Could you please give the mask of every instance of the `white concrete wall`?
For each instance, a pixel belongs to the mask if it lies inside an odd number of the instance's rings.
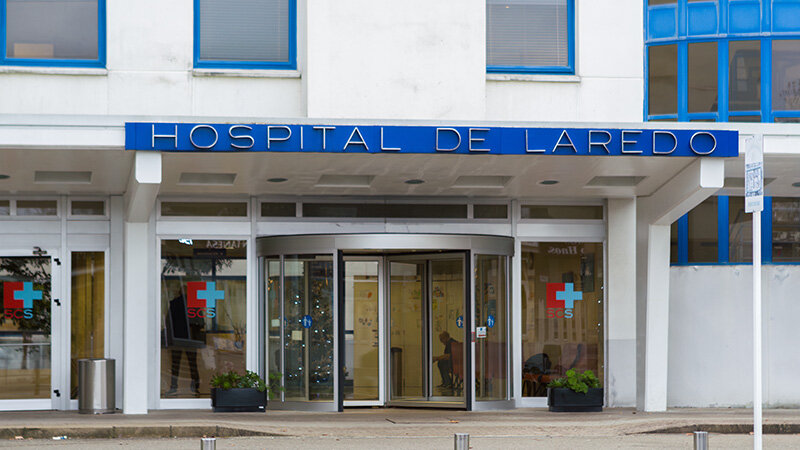
[[[374,119],[516,120],[557,121],[641,121],[643,88],[642,39],[642,5],[634,0],[576,1],[576,76],[533,76],[521,81],[487,81],[485,66],[485,0],[459,0],[384,2],[365,0],[298,0],[298,71],[276,77],[276,71],[226,71],[212,76],[193,70],[193,0],[142,0],[133,2],[107,2],[107,70],[9,67],[0,69],[0,113],[33,114],[97,114],[261,117],[266,120],[299,117]]]
[[[733,266],[700,266],[672,267],[670,276],[669,349],[668,403],[669,407],[729,407],[752,406],[753,391],[752,286],[752,266],[737,265]],[[796,381],[800,368],[796,318],[800,316],[800,266],[764,265],[762,278],[763,292],[763,359],[764,400],[767,407],[800,407],[800,384]]]

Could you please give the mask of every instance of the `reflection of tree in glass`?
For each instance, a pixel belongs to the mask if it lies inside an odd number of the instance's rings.
[[[13,282],[24,281],[33,282],[33,288],[42,292],[42,299],[33,301],[32,318],[16,317],[18,316],[7,317],[4,310],[0,317],[0,325],[5,324],[8,320],[19,330],[22,338],[23,345],[17,351],[23,352],[22,368],[27,370],[28,356],[41,350],[39,346],[25,345],[33,342],[33,335],[44,335],[48,343],[51,329],[50,257],[6,257],[0,259],[0,280]]]

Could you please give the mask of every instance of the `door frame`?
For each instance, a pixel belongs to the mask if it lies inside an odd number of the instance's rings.
[[[63,294],[62,265],[63,261],[58,251],[51,248],[37,248],[45,253],[41,255],[34,254],[32,248],[24,249],[15,248],[0,250],[0,257],[50,257],[50,306],[51,310],[50,357],[51,382],[49,387],[50,397],[38,399],[6,399],[0,400],[0,411],[29,410],[61,410],[69,408],[69,387],[68,383],[69,371],[69,326],[64,306],[66,298]]]

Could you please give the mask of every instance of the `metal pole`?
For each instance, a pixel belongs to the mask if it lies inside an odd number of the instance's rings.
[[[708,432],[702,431],[695,431],[693,440],[694,444],[694,450],[708,450]]]
[[[465,433],[455,433],[454,438],[454,450],[469,450],[469,434]]]
[[[203,437],[205,438],[201,438],[201,450],[215,450],[216,448],[216,438],[213,437],[209,438]]]
[[[754,363],[754,402],[753,406],[754,412],[754,450],[762,450],[762,306],[761,271],[761,213],[757,211],[753,213],[753,293],[754,299],[753,303]]]

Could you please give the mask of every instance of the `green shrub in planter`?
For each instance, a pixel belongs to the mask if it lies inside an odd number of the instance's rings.
[[[599,380],[590,369],[580,374],[573,369],[566,371],[566,377],[553,380],[548,385],[548,402],[549,410],[555,412],[597,412],[602,411],[603,399],[603,390]]]
[[[271,398],[283,388],[279,386],[280,374],[269,374],[270,386],[257,374],[248,370],[243,376],[235,371],[214,375],[211,380],[212,407],[215,412],[231,412],[264,411],[267,403],[267,394]]]

